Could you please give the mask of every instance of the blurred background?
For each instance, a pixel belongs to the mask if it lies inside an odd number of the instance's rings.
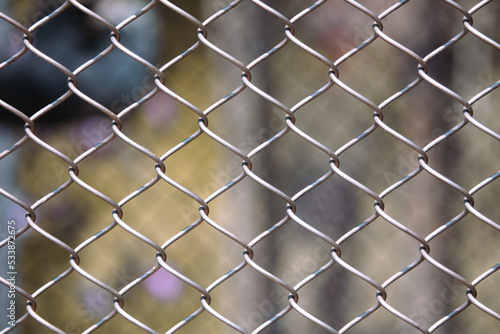
[[[466,301],[465,287],[425,261],[388,287],[388,304],[427,328]],[[463,195],[424,172],[384,198],[386,213],[425,238],[463,211]],[[339,66],[340,80],[378,105],[418,77],[416,61],[379,38]],[[463,120],[462,105],[424,81],[414,89],[384,109],[384,122],[422,148]],[[381,284],[418,258],[420,243],[380,218],[341,244],[343,260]],[[241,85],[241,70],[202,44],[190,55],[164,70],[165,86],[203,111]],[[273,48],[284,38],[284,23],[250,1],[244,1],[208,26],[208,40],[246,65]],[[296,202],[298,216],[336,241],[374,214],[373,199],[335,175]],[[379,128],[340,156],[341,170],[379,194],[417,168],[417,153]],[[328,156],[292,131],[252,158],[254,173],[291,197],[330,171]],[[340,266],[336,265],[300,290],[299,306],[338,330],[376,303],[375,289]],[[252,69],[252,83],[290,108],[328,83],[328,66],[290,42],[285,47]],[[373,125],[372,110],[336,86],[296,111],[297,127],[335,151]],[[160,157],[199,129],[196,113],[161,91],[122,118],[123,133]],[[428,62],[430,76],[468,100],[497,81],[500,76],[500,51],[469,34]],[[470,282],[500,261],[499,232],[470,214],[431,241],[431,256]],[[423,58],[463,30],[462,13],[441,1],[411,1],[384,19],[384,32]],[[157,332],[166,332],[200,307],[200,293],[162,269],[125,294],[125,311]],[[373,34],[371,18],[343,1],[331,0],[295,23],[296,37],[334,62]],[[34,47],[73,71],[110,45],[108,28],[71,6],[34,32]],[[286,127],[284,112],[248,89],[209,114],[209,129],[247,154]],[[254,246],[256,263],[293,286],[331,260],[329,245],[291,221]],[[210,218],[248,242],[286,217],[285,201],[247,177],[210,203]],[[101,112],[74,95],[35,120],[35,135],[73,160],[112,133],[111,121]],[[248,266],[213,291],[212,308],[250,332],[288,305],[286,291]],[[121,30],[123,46],[160,68],[197,42],[196,25],[161,3]],[[469,190],[498,171],[500,163],[500,143],[469,124],[429,152],[429,166]],[[36,313],[66,333],[80,333],[113,311],[112,296],[75,272],[39,296]],[[167,176],[205,199],[241,173],[241,158],[203,134],[164,161]],[[156,251],[118,226],[80,252],[81,268],[118,291],[156,265]],[[78,76],[78,89],[116,114],[155,89],[153,73],[117,49]],[[167,248],[168,264],[205,288],[243,261],[242,248],[204,222]],[[111,206],[74,184],[37,209],[37,225],[74,248],[113,222]],[[198,219],[198,204],[162,180],[123,207],[125,223],[161,245]],[[155,177],[154,162],[119,139],[114,140],[78,164],[82,180],[118,202]],[[67,164],[31,140],[0,160],[0,187],[30,205],[68,181]],[[68,91],[66,74],[29,52],[0,71],[0,99],[31,117]],[[67,252],[31,229],[17,239],[18,285],[31,294],[69,268]],[[11,0],[0,3],[0,11],[28,27],[61,6],[62,0]],[[472,305],[435,333],[496,333],[499,322]],[[83,4],[116,26],[148,3],[140,0],[85,0]],[[348,333],[419,333],[414,329],[382,308],[351,329]],[[263,332],[271,334],[328,333],[293,310]],[[475,104],[474,117],[498,134],[500,94],[496,89]],[[473,15],[476,29],[499,42],[500,3],[493,1]],[[2,107],[0,119],[0,152],[7,149],[24,136],[24,122]],[[476,209],[497,223],[500,219],[498,207],[500,187],[497,180],[474,195]],[[23,48],[22,33],[0,19],[0,57],[3,62]],[[180,0],[171,2],[202,21],[228,5],[229,1]],[[234,333],[232,329],[205,312],[183,327],[177,333]],[[478,285],[478,299],[497,313],[500,309],[497,273]],[[311,0],[263,1],[290,19],[312,4]],[[0,203],[2,222],[15,218],[19,229],[25,222],[25,210],[2,196]],[[96,333],[137,333],[142,331],[118,315]],[[50,331],[31,318],[12,332],[17,333],[45,333]],[[379,15],[397,1],[358,1]],[[0,286],[0,303],[6,308],[8,287]],[[25,299],[18,297],[18,317],[24,314]],[[479,1],[456,1],[468,10]],[[7,238],[7,226],[0,234]],[[1,317],[2,329],[8,325]]]

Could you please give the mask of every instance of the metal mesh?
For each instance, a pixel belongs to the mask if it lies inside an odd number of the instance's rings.
[[[497,332],[500,326],[498,198],[499,130],[499,2],[489,1],[233,1],[43,0],[1,2],[2,57],[0,67],[2,126],[0,164],[3,220],[1,266],[3,333],[140,333],[462,333]]]

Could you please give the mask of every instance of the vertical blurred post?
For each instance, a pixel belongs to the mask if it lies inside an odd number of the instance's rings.
[[[455,125],[447,122],[444,112],[450,107],[450,99],[444,94],[425,82],[423,82],[407,95],[412,112],[404,112],[401,121],[405,136],[423,147]],[[404,215],[408,218],[407,222],[415,226],[419,225],[417,231],[424,237],[446,222],[457,213],[450,211],[450,206],[446,199],[450,196],[449,188],[423,170],[416,178],[405,185],[405,192],[411,196],[404,208]],[[409,277],[416,275],[410,288],[398,295],[399,300],[405,303],[412,303],[408,307],[408,316],[427,328],[446,314],[451,305],[444,305],[441,296],[449,278],[432,266],[420,265]],[[404,24],[413,28],[407,31],[419,31],[420,35],[406,36],[411,40],[407,44],[418,54],[422,57],[426,56],[429,52],[448,41],[456,33],[444,27],[452,27],[454,16],[434,14],[440,9],[437,3],[412,3],[414,20],[407,20],[406,16],[395,17],[399,24]],[[438,57],[432,58],[429,62],[429,75],[434,79],[448,88],[452,82],[450,65],[451,61],[451,52],[445,52]],[[449,177],[453,170],[457,157],[460,152],[447,150],[434,155],[435,148],[430,151],[429,164]],[[446,245],[439,238],[430,242],[431,254],[452,258],[443,254],[450,254],[454,250],[448,250]],[[416,154],[412,154],[408,160],[417,167]],[[443,333],[449,333],[450,327],[442,328]],[[412,332],[407,327],[402,333]],[[430,36],[425,38],[419,38],[419,36]],[[437,304],[440,309],[435,309]]]
[[[244,2],[232,11],[218,19],[222,22],[209,27],[208,39],[216,41],[216,45],[234,55],[244,55],[244,59],[240,59],[245,65],[260,56],[263,49],[262,45],[272,47],[267,41],[273,36],[273,32],[268,29],[269,25],[270,15],[266,15],[255,5]],[[260,135],[265,128],[266,140],[270,129],[275,132],[271,123],[272,117],[272,111],[270,105],[261,98],[248,90],[235,98],[236,103],[231,103],[231,113],[225,113],[224,124],[232,130],[225,138],[236,146],[245,146],[244,153],[248,153],[263,141]],[[273,213],[274,203],[278,200],[268,190],[264,191],[261,186],[253,182],[247,182],[243,191],[236,196],[225,196],[224,210],[233,217],[237,217],[237,228],[231,227],[238,235],[244,236],[247,242],[270,227],[282,218]],[[277,287],[268,280],[260,276],[257,283],[244,275],[240,275],[239,278],[244,280],[245,289],[239,291],[239,300],[247,301],[247,305],[239,305],[236,317],[238,324],[248,330],[252,330],[279,311],[276,307],[265,308],[264,304],[269,302],[270,290]],[[258,87],[269,93],[272,84],[265,61],[251,70],[252,78],[258,78]],[[262,169],[259,165],[259,173],[265,173],[269,179],[274,180],[276,176],[275,162],[269,150],[265,150],[258,155],[266,164]],[[259,257],[260,264],[269,269],[275,261],[276,250],[267,242],[265,247],[257,250],[266,255]],[[204,17],[211,16],[231,1],[202,1]],[[225,72],[218,66],[221,57],[212,53],[213,69],[217,77],[223,78]],[[228,153],[221,161],[221,170],[224,162],[234,158],[234,154]],[[281,199],[280,205],[284,208],[284,204]],[[254,286],[261,283],[266,286]],[[267,330],[271,334],[277,332]]]
[[[464,99],[469,100],[498,80],[499,51],[470,33],[462,41],[462,47],[453,49],[453,61],[451,89],[461,95]],[[498,152],[498,143],[479,130],[469,131],[463,130],[460,139],[460,145],[457,145],[453,153],[457,158],[449,163],[458,166],[474,166],[467,168],[461,168],[453,175],[453,179],[459,180],[459,184],[465,185],[467,191],[495,171],[491,158],[492,152]],[[500,18],[500,4],[496,2],[491,2],[474,13],[474,25],[482,33],[498,42],[500,35],[498,25]],[[498,128],[498,94],[488,94],[473,105],[475,115],[480,122],[493,129]],[[465,312],[453,322],[454,326],[451,331],[475,332],[483,326],[482,320],[470,312]],[[452,255],[458,250],[453,248],[448,250],[448,258],[452,259],[454,267],[459,269],[461,274],[466,273],[471,273],[471,269],[478,260],[478,253],[470,251],[467,258]],[[470,238],[470,229],[461,228],[459,237],[461,241]],[[480,221],[468,215],[462,225],[468,224],[468,219],[475,220],[474,225],[479,231]],[[481,193],[483,197],[491,188],[487,187]],[[487,260],[482,262],[485,268],[490,264]],[[463,117],[458,110],[454,110],[454,114]],[[472,281],[475,277],[464,276],[467,280]],[[469,123],[466,127],[470,130],[475,127]],[[495,195],[493,191],[490,195],[493,199]],[[485,161],[484,157],[490,157]]]

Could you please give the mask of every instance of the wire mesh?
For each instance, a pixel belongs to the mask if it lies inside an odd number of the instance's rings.
[[[148,333],[497,333],[500,327],[498,288],[500,214],[498,210],[499,106],[499,2],[490,1],[279,1],[239,0],[232,1],[44,0],[1,2],[0,105],[2,109],[0,204],[3,214],[1,281],[2,333],[89,333],[93,332]]]

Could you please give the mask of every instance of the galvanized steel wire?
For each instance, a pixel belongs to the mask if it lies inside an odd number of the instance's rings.
[[[384,22],[411,1],[399,1],[377,14],[361,3],[353,0],[343,0],[372,22],[372,35],[337,59],[332,59],[311,47],[298,36],[298,22],[316,13],[327,0],[305,3],[303,9],[289,17],[274,8],[272,2],[246,1],[266,12],[283,26],[282,40],[272,48],[247,64],[217,46],[210,38],[210,25],[238,10],[243,0],[232,1],[203,21],[173,2],[165,0],[152,0],[134,14],[116,25],[76,0],[68,0],[28,28],[4,13],[0,13],[0,18],[15,28],[23,38],[23,44],[14,55],[0,64],[0,71],[17,62],[25,53],[32,53],[67,76],[67,91],[56,100],[31,116],[1,100],[1,107],[24,122],[25,135],[0,154],[0,160],[5,158],[30,141],[68,165],[67,180],[33,203],[27,203],[1,187],[0,194],[26,211],[26,226],[17,232],[16,238],[20,239],[29,231],[34,231],[60,247],[69,255],[68,268],[34,292],[25,291],[21,283],[15,287],[18,297],[26,302],[25,312],[18,316],[14,326],[4,328],[1,333],[11,332],[31,318],[55,333],[65,333],[62,329],[44,319],[37,311],[37,298],[50,289],[58,289],[59,283],[70,275],[79,275],[112,296],[114,310],[83,332],[90,333],[106,326],[107,322],[116,317],[122,317],[136,326],[137,332],[158,333],[127,312],[126,301],[129,292],[159,270],[166,270],[201,295],[199,308],[181,322],[165,329],[167,333],[173,333],[186,326],[203,313],[207,313],[238,333],[250,333],[242,325],[212,306],[212,292],[231,278],[241,274],[244,268],[250,268],[283,289],[288,295],[288,305],[254,329],[251,333],[261,333],[288,314],[304,317],[328,333],[347,333],[359,323],[382,308],[422,333],[433,333],[469,308],[475,308],[500,321],[499,310],[481,302],[478,284],[488,279],[500,269],[500,263],[472,279],[462,276],[432,256],[433,239],[445,233],[469,214],[491,227],[498,237],[500,224],[475,208],[474,195],[497,180],[500,172],[483,176],[483,180],[470,189],[442,174],[434,168],[428,152],[463,129],[473,127],[499,142],[500,134],[474,117],[476,103],[487,97],[500,86],[500,79],[468,99],[435,79],[428,65],[440,54],[470,35],[494,48],[497,56],[500,52],[500,43],[475,28],[473,17],[477,11],[488,11],[491,0],[480,1],[468,10],[455,1],[441,0],[442,4],[461,15],[463,28],[447,41],[427,54],[420,54],[384,32]],[[463,119],[449,130],[422,147],[386,123],[384,109],[423,83],[429,84],[462,106]],[[388,214],[385,201],[387,197],[422,173],[427,173],[463,197],[463,211],[428,235],[423,235]],[[389,287],[423,263],[429,264],[463,286],[464,303],[429,326],[420,323],[391,304]],[[266,269],[254,260],[254,247],[285,225],[296,224],[328,245],[332,258],[313,273],[294,285]],[[382,220],[411,237],[420,245],[415,251],[416,257],[398,272],[390,273],[386,281],[378,282],[343,259],[342,245],[377,220]],[[37,30],[71,7],[77,9],[110,31],[109,46],[73,71],[35,47]],[[110,54],[117,49],[154,75],[155,87],[139,100],[116,113],[79,90],[79,75]],[[73,95],[108,117],[113,133],[99,143],[72,159],[37,136],[37,121]],[[121,41],[122,30],[156,7],[167,7],[196,26],[197,41],[182,53],[158,67],[126,47]],[[366,220],[343,235],[328,235],[302,218],[298,200],[333,177],[341,178],[373,200],[373,213]],[[390,45],[403,57],[409,57],[415,62],[413,80],[380,103],[376,103],[346,83],[342,77],[342,64],[377,41]],[[380,192],[371,189],[342,168],[342,155],[378,131],[384,131],[416,153],[418,166],[407,175]],[[372,307],[336,328],[311,313],[300,304],[301,289],[326,272],[335,265],[356,276],[372,288]],[[208,286],[203,286],[168,263],[169,247],[202,224],[206,224],[241,248],[241,263]],[[199,205],[198,219],[161,245],[129,225],[124,215],[128,203],[163,181]],[[184,186],[169,176],[167,165],[170,157],[198,139],[205,134],[241,160],[241,173],[228,183],[205,198]],[[197,130],[170,150],[158,155],[125,133],[122,119],[140,108],[156,94],[166,94],[189,109],[197,118]],[[338,147],[330,147],[299,127],[295,117],[307,105],[329,90],[341,90],[372,109],[373,124],[361,133],[353,133],[351,140]],[[165,73],[202,47],[208,48],[213,54],[226,60],[241,72],[241,84],[204,110],[179,95],[166,83]],[[116,229],[122,229],[150,248],[150,257],[156,257],[156,265],[117,290],[90,274],[81,267],[80,252]],[[254,172],[253,159],[283,137],[295,133],[313,149],[322,151],[328,171],[314,182],[291,196]],[[64,195],[67,189],[76,185],[108,205],[111,223],[74,248],[37,224],[37,210],[55,197]],[[138,189],[120,200],[116,200],[85,182],[80,176],[80,164],[106,145],[119,140],[148,158],[155,177]],[[210,127],[210,115],[245,91],[257,95],[281,111],[284,126],[274,136],[245,153]],[[234,227],[226,228],[210,217],[211,202],[244,181],[251,180],[282,200],[284,209],[281,220],[249,241],[245,241]],[[286,45],[294,45],[323,64],[325,77],[323,83],[293,106],[287,105],[253,82],[253,69],[279,52],[286,52]],[[11,284],[1,276],[0,282],[7,287]],[[0,247],[6,247],[8,239],[1,241]]]

